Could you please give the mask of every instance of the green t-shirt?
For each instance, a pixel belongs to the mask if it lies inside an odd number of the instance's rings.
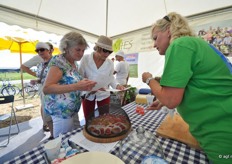
[[[176,108],[185,121],[189,124],[191,133],[198,141],[210,160],[214,163],[232,163],[232,75],[231,71],[232,69],[231,64],[227,62],[225,57],[216,53],[214,49],[206,42],[200,38],[190,37],[181,37],[173,41],[168,48],[165,55],[165,63],[164,70],[160,84],[166,86],[180,88],[185,88],[184,95],[181,104]],[[223,158],[223,155],[230,155],[230,159]]]

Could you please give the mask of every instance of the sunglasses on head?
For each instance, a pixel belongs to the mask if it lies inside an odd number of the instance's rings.
[[[113,52],[105,49],[102,49],[104,53],[108,53],[111,54]]]
[[[37,49],[34,51],[38,53],[39,52],[43,52],[47,49],[43,48],[39,48],[41,49]]]

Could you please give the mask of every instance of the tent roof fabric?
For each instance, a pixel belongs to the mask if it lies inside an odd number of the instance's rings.
[[[22,0],[18,1],[12,0],[1,0],[0,5],[0,21],[10,24],[16,24],[22,26],[59,34],[63,34],[71,30],[78,30],[91,40],[95,40],[100,35],[106,35],[111,37],[150,26],[153,24],[156,19],[161,18],[169,12],[175,11],[185,16],[188,16],[221,8],[227,7],[232,5],[232,0],[189,0],[187,4],[185,0],[161,0],[147,0],[143,1],[139,0],[99,0],[95,1],[91,0],[59,0],[61,1],[53,0]]]

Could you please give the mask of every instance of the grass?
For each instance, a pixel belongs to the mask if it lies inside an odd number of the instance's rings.
[[[21,79],[21,75],[20,72],[12,72],[8,73],[0,73],[0,79],[5,80],[20,80]],[[26,80],[31,79],[35,79],[37,78],[27,73],[23,73],[23,79]]]
[[[0,89],[3,83],[3,81],[6,81],[6,84],[8,83],[7,81],[10,80],[8,81],[15,80],[21,80],[21,73],[19,72],[9,72],[5,73],[0,73]],[[27,73],[23,73],[23,78],[24,80],[37,79],[37,78]],[[21,88],[21,83],[19,83],[14,85],[18,86],[17,87]]]

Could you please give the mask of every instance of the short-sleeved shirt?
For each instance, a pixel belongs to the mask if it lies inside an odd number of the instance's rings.
[[[27,61],[22,64],[23,65],[28,68],[30,69],[31,68],[35,66],[37,67],[36,74],[37,77],[39,77],[40,73],[38,72],[42,70],[38,70],[39,64],[43,63],[45,61],[38,55],[37,55],[33,57]],[[38,84],[38,89],[39,89],[38,91],[40,96],[41,96],[43,95],[42,90],[42,84]],[[40,97],[41,99],[42,101],[42,97]]]
[[[34,67],[32,66],[36,66],[40,63],[43,62],[43,59],[38,55],[37,55],[33,57],[24,63],[22,64],[25,66],[29,68]]]
[[[78,91],[67,92],[69,93],[57,94],[48,94],[44,96],[44,107],[45,111],[47,114],[62,118],[69,118],[79,111],[81,104],[81,97],[80,99],[81,91],[76,90]],[[57,55],[59,56],[54,56],[49,63],[49,67],[55,66],[57,67],[62,71],[63,75],[62,77],[58,83],[59,85],[63,85],[76,83],[84,78],[79,74],[78,69],[79,68],[73,68],[63,55]]]
[[[177,109],[185,121],[189,124],[191,133],[199,141],[201,146],[211,160],[216,163],[216,161],[220,163],[219,155],[226,154],[232,154],[232,86],[232,70],[231,63],[228,62],[223,54],[218,51],[206,42],[199,38],[191,37],[181,37],[173,41],[168,48],[165,55],[165,63],[164,70],[160,84],[164,86],[179,88],[185,88],[183,99]]]
[[[116,65],[115,70],[117,72],[116,75],[116,80],[119,84],[124,85],[127,83],[127,79],[129,72],[129,64],[125,61],[121,61]]]
[[[37,65],[36,76],[37,78],[41,80],[41,85],[43,85],[45,81],[47,74],[49,70],[48,66],[49,62],[50,61],[46,62],[42,62]]]

